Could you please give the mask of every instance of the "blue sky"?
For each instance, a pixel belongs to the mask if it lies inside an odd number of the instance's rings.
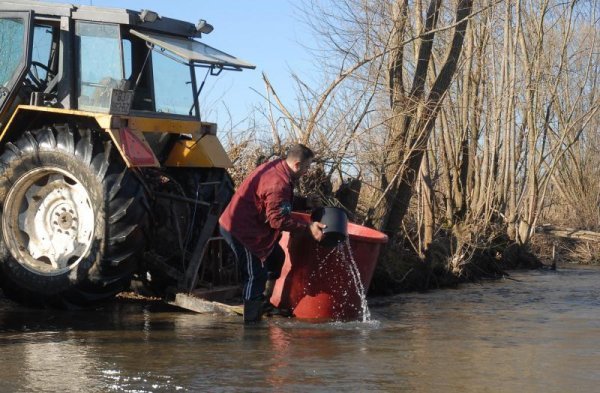
[[[264,71],[276,88],[279,96],[289,106],[293,107],[294,99],[293,82],[289,72],[293,71],[301,76],[307,76],[312,65],[309,54],[300,42],[306,42],[310,33],[300,20],[301,16],[296,8],[299,3],[288,0],[220,0],[216,1],[196,0],[173,0],[169,1],[149,0],[83,0],[76,4],[125,8],[134,10],[149,9],[157,12],[161,15],[196,23],[200,19],[205,19],[216,28],[211,34],[203,35],[202,42],[250,62],[257,66],[256,70],[245,70],[241,72],[224,72],[218,77],[209,76],[200,101],[205,103],[205,120],[216,122],[225,128],[228,121],[225,105],[231,110],[234,123],[242,121],[256,104],[265,101],[252,88],[264,94],[265,88],[260,74]]]

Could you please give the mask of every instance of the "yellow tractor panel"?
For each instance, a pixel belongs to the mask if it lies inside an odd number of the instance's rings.
[[[232,164],[216,135],[216,125],[212,123],[203,123],[192,120],[167,119],[154,117],[122,116],[86,111],[24,105],[20,105],[16,110],[0,134],[0,140],[4,139],[7,134],[18,131],[31,119],[39,116],[43,116],[49,119],[63,119],[59,121],[76,118],[93,118],[100,128],[104,129],[110,136],[122,157],[128,167],[156,167],[161,166],[144,136],[143,132],[156,132],[192,135],[195,140],[186,140],[178,141],[170,153],[165,165],[177,167],[210,167],[231,168]]]
[[[147,118],[143,117],[137,117],[123,116],[123,118],[127,118],[129,127],[142,132],[156,132],[165,133],[188,134],[192,134],[201,133],[201,124],[199,121],[166,119],[156,118],[151,117]]]
[[[165,163],[166,166],[179,167],[210,167],[229,168],[233,166],[228,156],[217,137],[214,135],[204,135],[198,140],[186,140],[178,141],[172,149],[168,158]]]

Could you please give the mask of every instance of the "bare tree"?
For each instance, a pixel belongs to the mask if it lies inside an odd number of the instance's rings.
[[[285,107],[266,78],[270,130],[277,145],[293,140],[307,142],[316,148],[323,160],[324,173],[340,181],[351,176],[362,180],[360,213],[367,221],[391,234],[414,235],[415,250],[422,258],[436,241],[449,241],[448,266],[459,273],[475,253],[494,247],[500,238],[522,245],[529,244],[540,219],[555,220],[568,208],[590,217],[588,227],[600,222],[597,181],[598,121],[598,0],[560,2],[556,0],[483,0],[474,4],[465,0],[396,1],[388,0],[305,0],[307,19],[319,37],[314,57],[323,67],[323,81],[314,86],[296,77],[298,95],[297,108]]]

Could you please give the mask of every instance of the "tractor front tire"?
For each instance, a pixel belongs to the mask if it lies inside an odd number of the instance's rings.
[[[0,283],[6,296],[27,304],[61,306],[65,307],[88,305],[111,297],[128,286],[130,280],[137,267],[137,256],[144,244],[143,224],[147,213],[143,189],[137,178],[126,167],[103,133],[87,128],[64,125],[46,127],[25,133],[13,143],[9,142],[0,158],[0,201],[2,205],[0,255]]]

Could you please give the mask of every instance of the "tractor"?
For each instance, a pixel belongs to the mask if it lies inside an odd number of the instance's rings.
[[[215,234],[219,215],[234,191],[227,169],[233,165],[217,136],[217,124],[202,121],[199,97],[207,76],[220,74],[224,70],[254,69],[254,65],[202,43],[199,39],[214,29],[204,19],[195,24],[162,16],[152,11],[11,0],[0,2],[0,284],[5,295],[17,301],[44,306],[83,306],[106,300],[131,287],[132,283],[160,295],[170,288],[188,292],[202,285],[213,287],[238,280],[231,258],[223,258],[223,248]]]

